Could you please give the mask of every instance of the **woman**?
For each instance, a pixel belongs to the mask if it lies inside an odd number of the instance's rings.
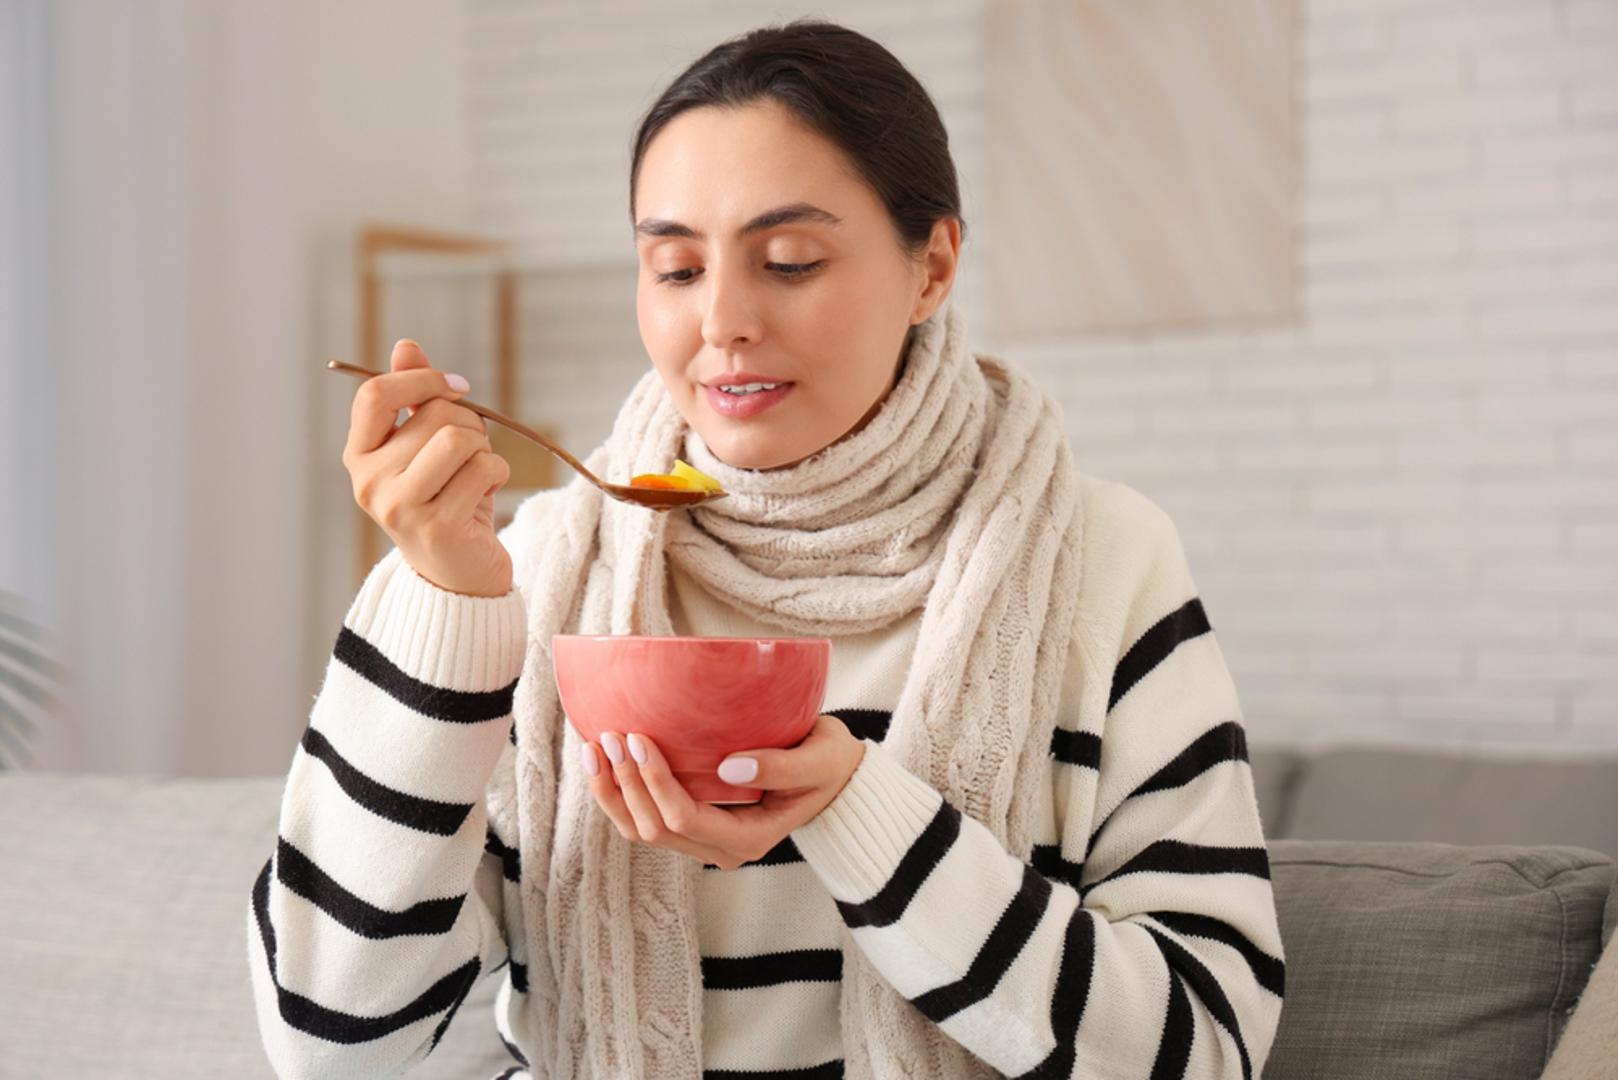
[[[428,1056],[476,980],[503,967],[495,1018],[520,1075],[602,1077],[1257,1076],[1282,1008],[1283,956],[1237,698],[1170,519],[1140,493],[1077,472],[1057,407],[1014,365],[971,353],[949,297],[962,239],[959,199],[945,132],[925,91],[888,52],[862,35],[824,23],[795,23],[722,43],[675,80],[641,123],[630,172],[641,334],[653,362],[589,464],[607,477],[666,470],[676,456],[717,477],[732,497],[686,512],[656,514],[607,499],[583,481],[530,497],[496,538],[491,495],[507,478],[477,416],[454,402],[468,388],[401,341],[388,374],[360,386],[345,458],[359,502],[396,540],[352,605],[288,780],[276,853],[259,877],[249,914],[254,984],[266,1050],[284,1075],[391,1075]],[[827,713],[799,747],[732,755],[720,775],[768,792],[753,808],[697,805],[674,780],[653,740],[627,731],[584,745],[560,717],[548,649],[554,632],[832,636]]]

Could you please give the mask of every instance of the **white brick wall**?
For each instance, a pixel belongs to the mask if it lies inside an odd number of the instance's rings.
[[[972,256],[995,236],[975,199],[984,148],[979,0],[834,0],[817,10],[880,37],[930,85],[953,135],[972,232],[959,294],[984,348],[1024,362],[1062,402],[1082,469],[1140,487],[1177,520],[1257,740],[1354,740],[1618,747],[1618,1],[1603,0],[1300,0],[1300,318],[1284,325],[1196,328],[1069,341],[1021,341],[982,307]],[[467,0],[473,194],[484,225],[524,236],[537,272],[526,296],[528,411],[586,449],[604,436],[624,391],[646,366],[634,328],[632,255],[626,213],[627,146],[637,114],[683,65],[722,37],[799,9],[729,0],[672,8],[644,0],[534,6]]]

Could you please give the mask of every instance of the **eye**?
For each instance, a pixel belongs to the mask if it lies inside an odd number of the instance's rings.
[[[825,259],[809,263],[792,264],[784,263],[765,263],[766,267],[787,278],[801,277],[813,273],[825,264]]]
[[[765,263],[766,268],[787,279],[801,278],[814,273],[825,265],[825,259],[807,263]],[[701,272],[701,268],[683,268],[675,271],[655,273],[654,278],[657,283],[675,286],[683,286],[691,284]]]
[[[664,273],[656,273],[654,276],[657,283],[679,286],[690,284],[699,272],[698,268],[682,268],[682,269]]]

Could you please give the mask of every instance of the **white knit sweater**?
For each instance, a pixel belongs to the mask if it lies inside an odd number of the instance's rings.
[[[881,740],[913,650],[920,611],[880,631],[835,639],[824,707],[869,741],[864,762],[835,803],[757,864],[703,874],[698,902],[702,960],[704,1065],[707,1077],[840,1077],[838,1001],[844,926],[888,981],[953,1038],[1004,1075],[1257,1077],[1280,1021],[1284,960],[1236,691],[1203,609],[1174,525],[1157,505],[1123,484],[1084,478],[1085,571],[1032,866],[1010,856],[992,834],[882,752]],[[511,768],[511,694],[525,656],[523,595],[491,599],[457,596],[431,586],[392,552],[372,571],[348,615],[285,787],[278,843],[248,903],[249,950],[262,1039],[282,1078],[395,1076],[428,1055],[464,998],[467,972],[499,975],[496,1023],[514,1056],[510,1076],[526,1076],[527,986],[522,927],[515,823],[504,806],[490,815],[482,797],[496,768]],[[773,635],[674,571],[669,606],[680,634]]]

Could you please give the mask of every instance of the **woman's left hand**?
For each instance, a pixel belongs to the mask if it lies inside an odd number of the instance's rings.
[[[722,765],[724,781],[765,790],[759,803],[724,808],[693,800],[672,773],[654,741],[639,733],[601,735],[601,748],[589,743],[583,745],[584,764],[593,795],[624,838],[674,850],[727,870],[761,858],[797,828],[814,818],[840,793],[863,759],[864,746],[837,717],[821,715],[808,736],[792,749],[763,749],[730,755]],[[756,761],[756,776],[746,777],[746,760]]]

